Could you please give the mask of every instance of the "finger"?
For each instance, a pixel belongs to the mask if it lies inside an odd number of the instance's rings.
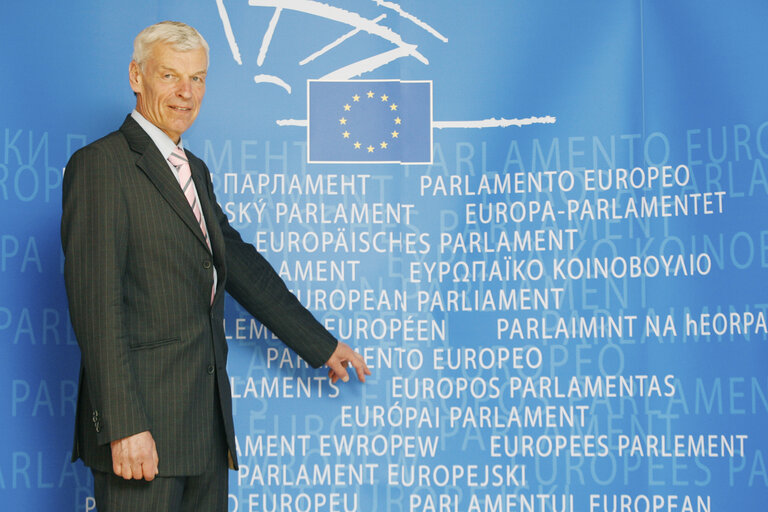
[[[157,469],[153,463],[148,462],[143,464],[142,465],[142,475],[144,480],[149,481],[153,480],[157,474]]]
[[[149,460],[142,463],[142,476],[146,481],[150,481],[154,479],[158,472],[157,467],[156,457],[153,457],[151,461]]]
[[[122,466],[122,475],[121,475],[124,479],[128,480],[132,479],[132,470],[130,465],[126,463],[123,463]]]
[[[343,366],[344,370],[348,377],[347,378],[344,382],[348,382],[349,380],[349,373],[348,368],[349,362],[345,360],[342,360],[341,365]]]
[[[141,463],[135,463],[131,465],[131,470],[133,479],[140,480],[143,478],[143,474],[142,467]]]
[[[329,361],[328,365],[335,374],[337,379],[341,379],[344,382],[348,382],[349,378],[348,374],[343,365],[339,361],[335,360],[336,361]]]
[[[144,462],[142,465],[144,479],[148,481],[152,481],[159,472],[158,465],[159,459],[154,445],[152,449],[152,454],[151,461]]]
[[[115,461],[113,457],[113,472],[118,476],[122,476],[122,470],[121,463],[116,460]]]
[[[369,369],[365,363],[361,358],[355,358],[350,362],[355,369],[359,380],[364,383],[365,381],[365,375],[372,375]]]

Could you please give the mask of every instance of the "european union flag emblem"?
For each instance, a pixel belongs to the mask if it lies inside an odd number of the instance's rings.
[[[309,80],[308,85],[308,159],[310,163],[377,163],[432,164],[432,83],[428,81],[403,81],[397,80],[363,81],[325,81]]]

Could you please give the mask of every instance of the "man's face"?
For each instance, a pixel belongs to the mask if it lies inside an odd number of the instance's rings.
[[[201,48],[188,51],[176,51],[169,43],[157,42],[152,47],[142,70],[135,61],[130,62],[129,72],[131,87],[137,95],[137,111],[171,138],[177,144],[180,137],[193,123],[197,116],[205,91],[205,82],[208,64],[205,50]]]

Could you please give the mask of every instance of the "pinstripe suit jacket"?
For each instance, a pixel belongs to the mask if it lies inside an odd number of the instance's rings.
[[[324,364],[336,347],[336,340],[301,306],[266,260],[231,227],[217,204],[207,166],[188,151],[187,155],[211,239],[212,255],[177,180],[150,138],[129,115],[120,129],[74,153],[65,170],[63,189],[62,243],[65,256],[65,278],[71,320],[82,354],[73,459],[82,458],[87,466],[107,472],[112,470],[110,442],[149,429],[157,443],[160,476],[201,474],[210,460],[214,424],[222,417],[229,449],[236,464],[230,388],[226,371],[227,348],[223,326],[224,290],[314,367]],[[218,285],[212,306],[209,298],[214,264],[218,273]]]

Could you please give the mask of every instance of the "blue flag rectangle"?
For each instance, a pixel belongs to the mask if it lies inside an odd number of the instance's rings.
[[[432,81],[371,80],[349,81],[323,81],[309,80],[308,85],[308,159],[310,163],[377,163],[432,164]]]

